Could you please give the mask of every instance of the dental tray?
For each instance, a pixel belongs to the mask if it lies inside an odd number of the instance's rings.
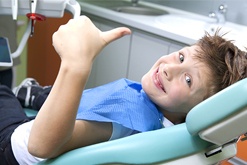
[[[37,3],[36,13],[42,14],[43,15],[47,17],[62,17],[64,13],[64,10],[66,6],[67,0],[38,0]],[[28,13],[30,13],[30,0],[20,0],[13,2],[15,1],[7,0],[0,0],[0,14],[3,15],[11,15],[12,13],[12,3],[16,3],[17,2],[18,7],[17,13],[18,11],[18,15],[25,15]],[[17,4],[13,4],[13,6],[15,5]]]

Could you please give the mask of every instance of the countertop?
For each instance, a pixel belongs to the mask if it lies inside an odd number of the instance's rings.
[[[244,47],[247,47],[247,26],[236,24],[229,22],[222,24],[217,24],[215,19],[200,15],[176,9],[168,7],[146,2],[139,1],[139,3],[160,9],[168,11],[170,13],[167,15],[152,16],[142,15],[128,14],[115,11],[101,7],[90,4],[82,0],[78,0],[81,6],[82,11],[96,16],[116,22],[126,25],[127,27],[131,27],[152,33],[166,38],[180,42],[185,44],[190,45],[194,43],[204,35],[205,30],[210,33],[214,33],[213,31],[219,27],[222,27],[222,32],[230,32],[226,37],[228,39],[235,40],[235,44],[241,49],[244,49]]]

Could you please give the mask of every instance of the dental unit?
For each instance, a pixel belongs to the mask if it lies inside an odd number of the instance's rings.
[[[22,37],[22,38],[17,49],[14,53],[11,54],[12,58],[16,58],[20,55],[24,48],[30,35],[32,35],[34,31],[34,25],[36,20],[45,20],[46,17],[50,17],[59,18],[63,17],[64,13],[65,10],[69,12],[73,15],[74,18],[80,16],[80,6],[76,0],[10,0],[0,0],[0,15],[12,15],[13,19],[17,20],[17,15],[27,15],[31,20],[28,25],[26,30]]]

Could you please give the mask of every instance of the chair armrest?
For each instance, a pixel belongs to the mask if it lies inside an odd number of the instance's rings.
[[[203,140],[198,136],[191,136],[188,132],[185,123],[177,125],[171,127],[153,131],[142,133],[119,139],[89,146],[73,150],[62,155],[57,158],[44,161],[38,164],[40,165],[47,164],[57,165],[64,164],[101,164],[118,163],[141,164],[152,164],[156,162],[166,161],[189,155],[197,152],[209,147],[213,145],[212,143],[209,143]]]

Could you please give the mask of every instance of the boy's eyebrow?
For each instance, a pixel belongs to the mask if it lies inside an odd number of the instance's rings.
[[[201,77],[201,76],[198,68],[197,67],[197,73],[196,75],[200,81]]]
[[[187,55],[191,56],[192,55],[189,49],[191,47],[187,46],[183,48],[182,47],[181,51],[186,53]]]
[[[185,47],[185,49],[188,55],[191,57],[191,54],[192,56],[190,49],[189,51],[189,47]]]
[[[189,48],[191,47],[185,47],[184,50],[186,50],[187,56],[188,54],[191,60],[192,60],[196,59],[192,57],[196,55],[195,54],[194,52],[193,54]],[[196,66],[198,67],[192,67],[196,69],[196,74],[195,75],[198,79],[199,82],[201,78],[200,70],[199,67],[201,66]],[[192,85],[194,86],[196,84],[193,83]]]

